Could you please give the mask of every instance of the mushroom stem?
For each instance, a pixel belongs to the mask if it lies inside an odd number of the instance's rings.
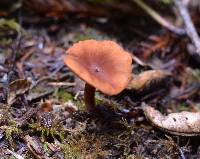
[[[87,83],[85,85],[84,94],[84,98],[87,110],[90,112],[93,112],[95,109],[95,88]]]

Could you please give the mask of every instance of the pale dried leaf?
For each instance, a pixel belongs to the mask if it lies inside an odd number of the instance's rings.
[[[131,89],[138,91],[144,90],[144,89],[149,87],[150,86],[155,83],[158,84],[160,82],[162,82],[162,80],[170,76],[170,74],[166,72],[159,70],[149,70],[151,71],[147,71],[140,73],[142,74],[136,75],[135,75],[130,83],[128,88]]]
[[[185,111],[177,113],[172,113],[166,116],[162,114],[157,110],[156,110],[152,107],[145,105],[144,107],[143,105],[143,110],[146,117],[151,123],[153,125],[169,133],[184,136],[195,136],[200,135],[200,112],[187,112]]]

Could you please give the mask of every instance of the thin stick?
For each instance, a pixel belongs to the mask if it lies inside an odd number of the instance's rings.
[[[8,149],[6,149],[7,151],[8,152],[12,155],[17,159],[23,159],[25,158],[20,155]]]
[[[17,124],[15,125],[19,128],[20,128],[28,123],[28,120],[39,111],[39,108],[29,108],[29,109],[22,117],[17,119],[16,122]]]
[[[146,4],[141,0],[132,0],[148,14],[156,21],[161,25],[170,31],[178,35],[185,35],[185,30],[181,28],[179,28],[175,26],[166,20],[162,17],[154,10],[149,6]]]
[[[74,82],[52,82],[48,83],[48,85],[53,86],[64,86],[71,87],[69,86],[74,86],[77,84]]]
[[[182,0],[174,0],[174,3],[179,11],[184,23],[186,32],[188,36],[192,42],[195,47],[196,51],[195,53],[197,53],[200,57],[200,39],[198,34],[192,21],[187,8],[185,4],[184,4]]]

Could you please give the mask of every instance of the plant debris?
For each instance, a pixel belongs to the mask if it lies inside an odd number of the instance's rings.
[[[189,112],[185,111],[177,113],[171,113],[166,116],[161,114],[158,110],[156,110],[152,107],[146,105],[144,106],[143,107],[144,113],[146,117],[153,125],[162,130],[172,134],[186,136],[196,136],[200,135],[200,113],[198,112]]]
[[[145,71],[141,73],[138,75],[133,75],[133,78],[130,83],[128,87],[128,89],[131,89],[135,91],[144,91],[146,88],[146,90],[151,88],[155,89],[155,87],[159,86],[157,85],[162,85],[163,82],[166,81],[167,78],[170,77],[170,74],[164,71],[158,70],[152,70],[148,71]]]
[[[15,101],[17,97],[17,96],[22,95],[25,93],[30,89],[31,83],[29,80],[23,79],[19,79],[17,80],[16,80],[10,83],[8,87],[8,92],[7,103],[8,105],[12,105]]]
[[[0,159],[7,159],[15,158],[22,159],[107,159],[122,158],[126,159],[137,158],[162,159],[177,158],[183,159],[188,158],[199,158],[200,151],[199,134],[200,88],[200,63],[198,57],[197,46],[200,38],[191,39],[200,31],[199,6],[198,0],[184,1],[184,7],[191,22],[185,24],[184,14],[178,14],[183,7],[179,8],[179,4],[172,0],[129,0],[125,1],[117,0],[33,0],[28,1],[14,0],[0,0],[0,7],[0,64]],[[105,81],[96,88],[100,91],[94,91],[92,97],[97,114],[88,113],[84,99],[84,82],[76,77],[65,64],[63,60],[67,55],[66,51],[85,40],[90,42],[85,48],[81,48],[82,55],[79,59],[87,62],[81,62],[79,70],[83,75],[88,74],[88,69],[95,74],[95,78],[91,78],[90,83],[95,81]],[[117,58],[118,50],[112,52],[111,42],[105,48],[101,46],[94,49],[95,43],[91,41],[110,41],[119,45],[123,55]],[[101,52],[103,51],[113,55],[111,62],[107,54],[94,59],[93,52]],[[127,68],[123,68],[119,63],[122,63],[126,52],[131,55],[127,64]],[[115,69],[122,76],[127,72],[129,77],[123,80],[114,75]],[[113,93],[114,88],[126,80],[122,88],[118,92]],[[110,67],[106,75],[99,76],[105,65]],[[193,34],[188,34],[188,25],[193,24]],[[142,108],[142,103],[146,103],[146,107]],[[86,57],[85,51],[90,50]],[[127,85],[132,76],[133,80]],[[110,86],[105,90],[104,85]]]

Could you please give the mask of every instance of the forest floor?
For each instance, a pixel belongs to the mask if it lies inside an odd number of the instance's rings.
[[[0,77],[1,81],[0,90],[0,158],[5,159],[12,158],[63,159],[88,158],[86,159],[103,158],[107,159],[122,158],[128,159],[141,158],[178,158],[182,159],[187,158],[200,158],[199,136],[190,137],[174,135],[154,127],[146,118],[142,109],[142,103],[145,103],[155,108],[165,114],[176,112],[185,111],[196,112],[200,111],[200,76],[199,63],[188,52],[188,48],[191,44],[187,38],[178,36],[162,28],[148,16],[113,17],[107,17],[103,18],[83,16],[73,16],[68,15],[61,19],[57,19],[40,16],[36,14],[28,14],[22,11],[18,16],[11,15],[8,17],[0,19]],[[149,70],[162,70],[170,73],[171,77],[166,80],[160,82],[159,85],[153,86],[137,91],[126,89],[120,94],[112,97],[106,96],[100,92],[96,92],[95,97],[98,108],[100,112],[98,116],[94,116],[88,113],[83,102],[83,95],[84,83],[77,78],[67,67],[64,63],[63,59],[67,49],[75,42],[87,39],[95,39],[100,40],[107,39],[115,41],[124,47],[123,48],[139,59],[139,61],[133,61],[133,75]],[[200,27],[200,21],[196,20],[196,25]],[[17,20],[9,20],[15,18]]]

